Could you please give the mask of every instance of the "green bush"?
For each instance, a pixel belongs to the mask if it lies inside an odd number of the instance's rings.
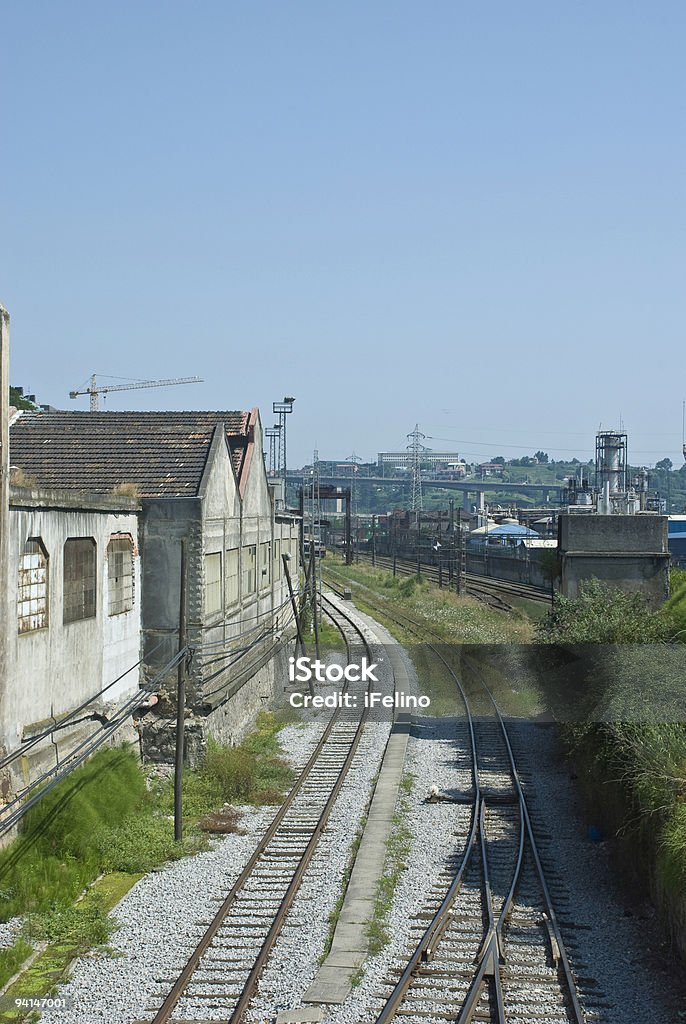
[[[608,586],[597,579],[593,578],[581,582],[579,596],[575,598],[557,596],[553,608],[536,626],[536,632],[539,640],[545,643],[576,644],[628,644],[649,643],[668,638],[671,631],[669,623],[663,615],[651,612],[646,598],[639,594],[630,594]]]
[[[6,920],[15,915],[44,908],[56,899],[72,899],[102,871],[100,852],[94,840],[100,829],[135,813],[152,812],[144,778],[134,753],[123,749],[104,749],[44,795],[40,801],[25,814],[19,838],[0,853],[0,920]]]

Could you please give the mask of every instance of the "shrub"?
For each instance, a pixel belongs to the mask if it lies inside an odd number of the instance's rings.
[[[650,643],[667,638],[670,634],[670,627],[664,616],[650,611],[647,600],[643,595],[628,593],[608,586],[593,577],[581,583],[579,596],[575,598],[556,597],[554,606],[536,626],[536,632],[539,640],[545,643],[576,644],[594,643],[598,644],[641,643]]]

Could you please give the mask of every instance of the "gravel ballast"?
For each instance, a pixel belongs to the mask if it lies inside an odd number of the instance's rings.
[[[661,961],[660,935],[649,905],[629,904],[612,875],[607,844],[590,842],[569,766],[562,756],[554,725],[517,721],[509,726],[536,832],[541,831],[544,864],[567,894],[571,910],[560,915],[572,967],[581,978],[582,1003],[608,1024],[622,1024],[639,1018],[643,1024],[676,1024],[684,1018],[684,989],[669,988],[676,965]],[[248,834],[221,837],[210,852],[170,865],[138,882],[114,913],[121,925],[111,944],[124,955],[112,959],[92,953],[75,963],[73,979],[60,990],[72,1007],[42,1014],[48,1024],[129,1024],[134,1019],[149,1018],[216,909],[217,902],[238,875],[276,809],[246,809],[239,826]],[[333,1024],[358,1024],[378,1013],[390,970],[402,963],[417,935],[411,932],[414,915],[421,911],[449,856],[464,849],[471,817],[467,804],[425,802],[431,787],[459,795],[470,790],[470,763],[464,718],[424,719],[416,721],[408,745],[405,771],[414,775],[412,790],[400,792],[401,824],[413,837],[388,918],[389,943],[367,961],[358,984],[343,1007],[330,1007],[325,1018]],[[391,724],[377,720],[369,724],[318,849],[261,980],[258,995],[248,1014],[252,1023],[273,1020],[277,1012],[298,1007],[325,954],[330,915],[341,892],[351,844],[370,798]],[[308,713],[308,723],[285,727],[279,735],[289,762],[301,768],[316,743],[329,713]],[[380,643],[393,642],[383,628],[361,615]],[[412,678],[416,678],[408,656],[402,652]]]

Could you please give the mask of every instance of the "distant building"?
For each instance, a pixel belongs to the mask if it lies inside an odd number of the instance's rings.
[[[485,478],[493,476],[502,476],[504,467],[501,463],[483,463],[478,467],[481,478]]]
[[[390,471],[400,469],[406,472],[413,466],[413,456],[410,450],[392,452],[382,452],[378,454],[377,464],[381,475],[394,475]],[[460,464],[459,453],[452,451],[437,451],[426,449],[421,452],[421,461],[422,467],[432,470],[444,469],[451,464]]]

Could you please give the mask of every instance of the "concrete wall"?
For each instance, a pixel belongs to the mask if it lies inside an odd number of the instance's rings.
[[[104,710],[119,703],[124,696],[138,689],[140,672],[136,664],[140,658],[141,587],[137,503],[129,499],[95,499],[72,492],[42,492],[13,487],[10,500],[8,556],[3,584],[7,606],[7,645],[6,676],[0,714],[2,733],[8,753],[18,748],[124,673],[128,674],[99,698],[95,707]],[[94,538],[96,545],[96,616],[64,624],[63,618],[63,551],[67,538]],[[19,570],[26,540],[39,537],[47,555],[47,626],[24,633],[18,633],[18,588]],[[107,546],[113,535],[129,535],[133,542],[133,608],[114,616],[109,613]],[[50,741],[36,749],[20,768],[27,782],[35,767],[44,766],[73,748],[78,739],[103,728],[84,713],[79,723],[54,731]]]
[[[235,680],[235,691],[209,712],[202,714],[188,711],[185,723],[185,761],[193,767],[202,761],[210,736],[223,745],[236,745],[243,740],[252,727],[259,712],[270,709],[282,696],[288,677],[288,656],[293,653],[292,645],[280,645],[267,653],[258,667],[244,679]],[[174,762],[175,750],[175,719],[166,714],[145,718],[143,753],[146,760],[170,764]]]
[[[658,608],[669,595],[669,582],[668,574],[669,558],[667,532],[667,517],[654,515],[586,515],[560,514],[558,521],[558,547],[562,572],[561,591],[565,596],[576,597],[582,580],[594,577],[610,585],[629,592],[640,592],[647,597],[652,607]]]
[[[529,550],[528,556],[514,554],[513,549],[492,545],[487,552],[467,552],[467,572],[526,584],[550,590],[550,578],[543,573],[541,565],[541,549]]]
[[[236,480],[222,425],[216,429],[197,499],[143,499],[142,555],[144,578],[143,622],[146,678],[148,682],[178,650],[181,539],[186,537],[188,585],[188,643],[197,647],[185,682],[188,717],[187,749],[191,760],[199,757],[210,733],[225,742],[235,742],[251,723],[261,704],[265,681],[275,670],[269,666],[274,649],[274,633],[290,615],[287,586],[280,562],[275,566],[274,543],[288,544],[294,557],[297,551],[300,524],[290,516],[276,516],[263,462],[261,428],[257,417],[251,455],[240,486]],[[167,759],[173,744],[172,718],[175,713],[177,676],[176,669],[156,687],[161,697],[159,706],[142,720],[144,756]],[[240,588],[238,601],[228,601],[226,587],[226,551],[239,549],[239,582],[242,578],[247,546],[255,544],[257,553],[255,592],[246,593]],[[221,607],[211,611],[207,606],[206,558],[209,554],[221,556]],[[259,557],[261,544],[269,544],[268,572],[261,575]],[[259,639],[249,658],[236,655]],[[297,589],[297,562],[294,558],[292,571]]]

